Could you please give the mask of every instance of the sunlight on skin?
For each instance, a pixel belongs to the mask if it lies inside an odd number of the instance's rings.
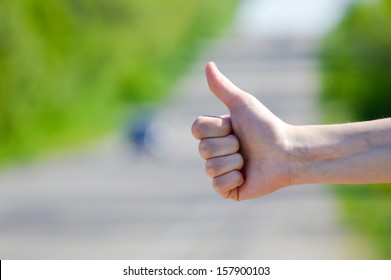
[[[288,185],[318,183],[382,183],[391,181],[391,118],[367,122],[335,125],[295,126],[285,123],[272,113],[258,100],[250,94],[241,90],[220,73],[215,63],[211,62],[206,65],[206,75],[209,87],[218,99],[228,108],[230,115],[217,117],[203,116],[197,118],[192,127],[193,136],[200,141],[199,150],[202,157],[206,160],[205,171],[213,180],[213,186],[220,195],[238,201],[263,196]],[[379,165],[387,168],[379,169]]]

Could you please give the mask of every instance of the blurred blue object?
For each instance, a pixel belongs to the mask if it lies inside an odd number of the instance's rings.
[[[153,121],[156,109],[151,105],[147,104],[138,105],[132,109],[132,113],[126,123],[125,131],[125,135],[127,143],[133,148],[135,153],[139,155],[148,153],[148,151],[146,143],[146,139],[150,138],[149,134],[150,132],[150,126]]]
[[[127,142],[133,149],[135,154],[140,155],[146,154],[150,156],[163,158],[170,155],[172,152],[176,137],[174,125],[172,118],[174,118],[163,112],[160,112],[158,108],[152,105],[142,105],[137,107],[127,123],[125,134]]]
[[[131,121],[127,130],[126,135],[128,140],[132,146],[134,146],[136,152],[139,153],[143,153],[147,151],[146,146],[145,144],[148,132],[148,128],[151,122],[149,118],[139,118],[141,119],[136,119]]]

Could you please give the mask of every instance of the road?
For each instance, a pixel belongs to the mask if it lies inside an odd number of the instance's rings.
[[[213,191],[210,180],[203,172],[203,162],[197,153],[197,142],[191,136],[190,127],[195,117],[201,114],[225,114],[226,110],[207,89],[203,71],[205,63],[210,60],[216,61],[222,71],[243,89],[252,93],[282,119],[292,124],[318,123],[319,119],[316,97],[318,82],[315,58],[316,42],[301,40],[263,40],[232,35],[210,43],[207,51],[178,83],[167,103],[161,108],[160,123],[169,126],[169,133],[160,135],[171,144],[164,147],[168,153],[154,157],[136,154],[118,134],[84,150],[47,158],[33,164],[10,167],[0,171],[0,259],[338,259],[367,257],[357,246],[354,236],[339,220],[340,210],[327,186],[312,185],[289,187],[263,198],[238,203],[222,199]]]

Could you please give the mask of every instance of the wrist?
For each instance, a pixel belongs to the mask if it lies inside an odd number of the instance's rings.
[[[337,134],[331,132],[331,127],[325,126],[292,126],[290,132],[291,138],[289,156],[289,163],[291,180],[291,184],[301,184],[324,183],[330,182],[335,174],[337,174],[336,169],[341,159],[349,157],[351,151],[346,149],[341,149],[341,142],[345,140]]]
[[[288,162],[290,178],[290,185],[304,184],[309,182],[308,174],[309,175],[308,171],[310,164],[311,166],[310,159],[310,149],[308,141],[308,136],[305,127],[297,126],[289,125],[289,141]],[[307,176],[303,175],[307,174]]]

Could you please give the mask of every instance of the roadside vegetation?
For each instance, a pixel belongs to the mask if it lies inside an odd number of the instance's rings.
[[[326,121],[334,123],[339,122],[372,120],[378,118],[391,117],[391,28],[391,1],[384,0],[382,1],[368,1],[358,2],[351,7],[338,27],[328,36],[324,42],[320,57],[322,80],[322,104],[324,109]],[[345,221],[360,233],[361,237],[372,243],[376,250],[378,258],[391,259],[391,183],[381,185],[343,186],[335,186],[335,192],[343,205]]]
[[[174,83],[198,54],[207,39],[222,32],[232,19],[238,0],[192,1],[166,0],[158,1],[130,0],[54,0],[50,1],[30,0],[2,0],[0,4],[0,163],[30,158],[49,150],[79,145],[88,140],[94,139],[116,129],[131,104],[142,102],[163,100]]]

